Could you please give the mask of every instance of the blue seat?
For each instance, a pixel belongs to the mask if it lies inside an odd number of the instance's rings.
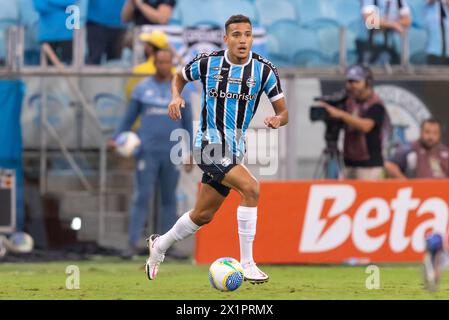
[[[361,16],[360,2],[356,0],[291,0],[295,6],[301,25],[308,26],[313,21],[319,19],[328,19],[333,20],[340,25],[346,26],[351,21]]]
[[[358,18],[351,22],[349,22],[346,28],[346,36],[347,60],[349,64],[353,64],[357,62],[358,57],[357,54],[356,45],[356,41],[359,36],[361,32],[362,24],[360,18]]]
[[[427,30],[413,27],[408,30],[409,37],[410,59],[411,64],[426,64],[426,49],[428,37],[427,34]]]
[[[296,14],[295,8],[292,3],[291,3],[286,0],[272,1],[274,0],[256,0],[255,4],[259,17],[259,21],[262,26],[267,27],[279,20],[287,20],[298,21]]]
[[[19,8],[17,0],[0,0],[0,20],[14,20],[18,21],[19,19]],[[29,5],[31,5],[30,2]]]
[[[324,17],[320,17],[313,20],[308,21],[306,24],[302,24],[303,27],[310,29],[316,30],[326,28],[339,27],[340,25],[338,21],[332,18]]]
[[[253,3],[245,0],[231,0],[233,1],[225,0],[211,0],[215,8],[215,18],[222,27],[229,17],[233,15],[240,14],[247,16],[251,21],[254,26],[259,26],[259,19],[256,8]],[[210,13],[206,16],[211,16]]]
[[[214,1],[192,0],[183,0],[178,2],[177,6],[179,7],[181,21],[183,26],[195,26],[199,21],[204,21],[204,17],[207,17],[215,21],[216,13],[215,8]]]
[[[307,23],[323,16],[323,11],[321,5],[321,1],[313,0],[312,1],[308,0],[291,0],[296,9],[296,14],[300,21],[302,25],[307,25]]]
[[[320,52],[320,47],[317,35],[313,30],[302,28],[297,24],[289,20],[285,21],[281,20],[274,23],[268,29],[268,38],[275,38],[269,41],[269,50],[277,50],[269,52],[269,55],[275,56],[286,61],[294,62],[294,55],[301,51],[310,50]]]
[[[331,61],[338,62],[338,60],[340,49],[340,27],[336,26],[330,26],[328,27],[316,29],[316,32],[319,40],[320,50],[323,56],[324,56]]]
[[[183,0],[178,3],[180,14],[180,19],[183,26],[195,26],[205,21],[210,21],[222,27],[223,27],[226,21],[231,15],[240,14],[248,16],[251,20],[254,26],[258,26],[258,18],[256,10],[254,6],[250,1],[244,0],[235,0],[231,1],[223,0],[212,0],[208,1],[200,0]]]
[[[408,0],[407,2],[409,5],[411,10],[412,20],[412,26],[420,28],[423,28],[425,25],[425,1],[423,0]]]
[[[361,6],[359,1],[351,0],[332,0],[333,14],[333,18],[338,21],[341,26],[347,26],[353,21],[361,18]]]
[[[312,67],[321,67],[330,65],[331,63],[327,58],[322,55],[320,51],[311,49],[302,49],[300,50],[299,50],[293,55],[292,62],[295,66]]]
[[[426,60],[426,50],[428,41],[428,37],[427,30],[423,28],[419,28],[413,26],[408,29],[409,53],[409,59],[410,63],[415,64],[425,64]],[[398,33],[394,33],[393,38],[395,49],[400,55],[402,51],[402,43],[401,38]]]

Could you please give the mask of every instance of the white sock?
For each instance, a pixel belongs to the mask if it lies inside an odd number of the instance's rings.
[[[249,207],[239,206],[237,210],[238,229],[240,244],[240,261],[242,265],[243,265],[249,262],[253,262],[253,243],[256,232],[257,214],[257,207]]]
[[[190,217],[190,210],[180,217],[174,225],[168,232],[161,236],[159,238],[157,242],[157,248],[159,252],[164,252],[174,244],[175,242],[180,241],[197,232],[201,228],[193,222]]]

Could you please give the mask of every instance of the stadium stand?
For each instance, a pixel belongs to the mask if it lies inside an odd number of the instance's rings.
[[[360,19],[360,6],[359,1],[347,0],[332,0],[332,5],[335,9],[335,18],[341,26],[348,26],[352,21]]]
[[[318,0],[314,1],[306,0],[236,0],[232,1],[220,0],[205,1],[201,0],[178,0],[169,24],[187,27],[204,25],[218,27],[222,27],[227,16],[238,13],[245,14],[251,18],[254,25],[267,29],[267,37],[268,57],[284,66],[307,66],[312,55],[319,53],[313,60],[313,64],[323,65],[338,64],[339,60],[341,27],[346,29],[346,48],[348,63],[355,62],[356,58],[354,41],[362,26],[360,8],[360,2],[356,0]],[[39,44],[36,38],[38,17],[31,6],[27,5],[28,0],[0,0],[1,9],[0,16],[0,60],[5,58],[6,35],[4,31],[9,26],[19,22],[25,27],[25,64],[37,64],[39,60]],[[423,64],[425,60],[424,49],[428,40],[428,36],[425,30],[425,2],[421,0],[408,0],[413,16],[413,24],[410,30],[410,63],[415,64]],[[87,0],[80,0],[82,25],[86,16]],[[292,34],[284,35],[283,32],[297,31],[305,37],[299,37],[295,34],[296,41],[292,41]]]
[[[230,2],[226,0],[217,0],[213,1],[217,14],[215,19],[220,24],[218,25],[223,26],[230,15],[241,14],[248,16],[251,20],[254,26],[259,26],[259,19],[258,14],[255,7],[252,3],[245,0],[236,0],[232,1],[232,5],[230,6]]]
[[[297,64],[311,66],[317,66],[324,65],[328,62],[322,53],[316,31],[307,28],[303,28],[296,23],[288,20],[281,20],[271,25],[268,29],[268,35],[278,41],[277,51],[269,52],[270,56],[275,60],[281,60],[289,62],[291,64]],[[293,33],[298,39],[302,39],[302,41],[292,41],[291,36]]]
[[[409,38],[412,39],[413,43],[410,47],[410,62],[413,64],[421,65],[426,63],[426,57],[427,35],[427,31],[424,29],[415,27],[409,28]]]
[[[425,25],[425,1],[417,0],[409,0],[407,1],[410,7],[412,14],[412,26],[420,28],[423,28]]]
[[[291,20],[296,22],[300,21],[296,15],[295,7],[288,1],[284,0],[276,1],[276,2],[269,0],[258,0],[255,2],[255,6],[259,14],[259,22],[261,26],[267,27],[279,20]]]

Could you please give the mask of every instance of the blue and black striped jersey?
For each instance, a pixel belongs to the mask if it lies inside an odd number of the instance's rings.
[[[182,75],[186,81],[201,80],[203,88],[200,126],[195,139],[195,147],[201,147],[202,142],[227,145],[231,152],[237,156],[242,156],[245,152],[246,131],[258,107],[262,92],[265,92],[271,102],[275,101],[284,97],[276,67],[270,61],[251,51],[248,60],[245,64],[232,64],[227,57],[227,49],[206,54],[200,54],[182,69]]]

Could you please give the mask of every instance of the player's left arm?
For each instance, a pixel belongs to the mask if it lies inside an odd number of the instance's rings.
[[[287,124],[288,122],[288,110],[286,106],[285,98],[284,97],[272,102],[272,105],[275,112],[274,116],[267,117],[264,122],[267,127],[271,128],[276,129]]]
[[[276,129],[287,124],[288,122],[288,113],[285,99],[284,94],[282,89],[279,75],[277,69],[273,65],[269,65],[270,70],[263,90],[267,96],[272,105],[275,112],[274,116],[267,117],[264,122],[267,127],[271,128]]]

